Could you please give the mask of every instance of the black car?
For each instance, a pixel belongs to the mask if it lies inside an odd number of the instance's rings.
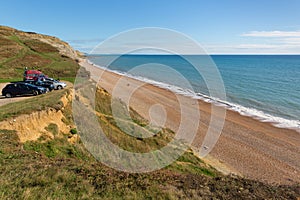
[[[54,84],[42,81],[26,80],[25,83],[28,83],[33,85],[40,86],[45,88],[49,91],[55,90],[54,89]]]
[[[42,87],[33,85],[32,84],[24,83],[18,82],[20,83],[11,83],[5,86],[2,91],[2,95],[8,98],[16,96],[29,95],[36,95],[46,93],[46,89]]]

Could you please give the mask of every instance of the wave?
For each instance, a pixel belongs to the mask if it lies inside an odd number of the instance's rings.
[[[159,87],[159,88],[166,89],[177,94],[178,94],[195,99],[204,101],[205,102],[214,104],[215,106],[219,106],[224,107],[229,110],[235,111],[244,116],[251,117],[258,120],[262,122],[266,122],[270,123],[274,126],[280,128],[284,128],[291,129],[295,130],[300,133],[300,121],[298,120],[284,119],[286,118],[276,116],[263,112],[263,111],[233,103],[223,100],[218,99],[201,93],[197,93],[189,89],[185,89],[177,86],[162,82],[146,78],[146,77],[132,75],[125,72],[109,69],[106,67],[100,66],[88,60],[88,63],[95,66],[100,68],[114,73],[120,75],[150,84]]]

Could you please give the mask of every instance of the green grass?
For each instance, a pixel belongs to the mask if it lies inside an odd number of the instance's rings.
[[[78,63],[74,60],[66,56],[61,55],[58,50],[54,47],[48,44],[35,39],[27,38],[21,35],[17,32],[14,33],[10,32],[4,35],[0,35],[0,76],[0,80],[8,80],[10,81],[16,79],[16,77],[23,78],[23,72],[25,67],[39,69],[43,71],[47,76],[55,78],[60,78],[65,77],[73,82],[72,80],[76,75],[77,71],[79,67]]]
[[[0,198],[5,199],[117,199],[200,199],[200,197],[206,199],[245,199],[249,198],[284,199],[294,199],[297,195],[297,187],[277,186],[272,186],[245,179],[228,177],[217,174],[211,175],[211,170],[199,167],[195,168],[192,163],[180,161],[180,163],[174,163],[178,166],[178,170],[172,167],[149,173],[126,173],[109,168],[95,160],[85,149],[81,143],[73,145],[69,144],[66,137],[56,137],[52,140],[31,141],[21,144],[18,140],[18,136],[14,131],[0,130]],[[192,155],[188,155],[188,159],[184,158],[182,160],[190,160]],[[244,188],[243,192],[238,188]]]
[[[71,135],[72,133],[73,135],[78,133],[77,129],[76,128],[72,128],[70,131]]]
[[[91,159],[91,157],[82,146],[77,145],[72,145],[68,143],[65,137],[68,137],[66,136],[63,138],[56,138],[52,140],[50,140],[43,138],[37,141],[28,141],[23,144],[23,146],[24,150],[36,153],[39,153],[46,156],[46,157],[51,158],[72,158],[80,160],[84,160],[86,161]]]
[[[59,132],[59,126],[58,128],[57,124],[51,123],[45,128],[48,132],[51,132],[55,137]]]
[[[12,82],[23,81],[23,78],[12,78],[10,79],[0,79],[0,83],[7,83]]]
[[[174,171],[180,172],[181,173],[194,174],[205,175],[211,177],[216,177],[218,174],[212,167],[204,165],[205,164],[201,161],[197,162],[179,161],[182,160],[186,160],[186,156],[187,158],[188,156],[186,151],[182,156],[179,157],[177,161],[168,166],[167,165],[167,169]]]
[[[27,99],[22,101],[6,104],[7,105],[1,107],[0,114],[0,121],[4,120],[9,118],[16,117],[22,114],[31,114],[32,112],[45,110],[47,108],[52,108],[57,110],[61,109],[63,103],[59,100],[69,91],[65,90],[56,90],[58,91],[53,91],[49,93],[30,98]]]
[[[74,83],[76,78],[74,77],[59,77],[61,81],[67,81],[73,83]]]
[[[112,142],[117,145],[121,148],[133,152],[150,152],[148,151],[159,149],[165,146],[174,137],[174,133],[171,130],[163,128],[156,132],[154,132],[154,128],[147,128],[148,122],[132,109],[129,110],[129,117],[124,113],[126,113],[124,103],[116,99],[113,100],[113,104],[115,107],[115,115],[113,118],[111,108],[112,100],[110,95],[103,89],[98,88],[95,97],[95,109],[98,113],[100,125],[104,132],[110,140]],[[85,98],[90,99],[93,95],[92,86],[92,82],[82,84],[82,89],[80,90],[81,98]],[[155,137],[143,138],[141,136],[146,136],[155,135]],[[135,136],[140,136],[140,138],[136,138]],[[133,135],[127,134],[129,133]]]

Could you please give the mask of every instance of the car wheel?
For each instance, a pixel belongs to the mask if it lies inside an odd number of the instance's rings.
[[[37,91],[35,91],[33,92],[34,96],[36,96],[40,93]]]
[[[7,98],[12,98],[12,94],[10,93],[6,93],[5,96]]]
[[[61,90],[62,88],[62,86],[60,85],[56,87],[58,88],[56,89]]]

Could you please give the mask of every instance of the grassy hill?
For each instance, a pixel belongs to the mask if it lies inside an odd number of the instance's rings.
[[[0,82],[4,82],[11,80],[22,79],[25,66],[29,69],[39,69],[51,77],[55,78],[74,77],[79,67],[76,58],[79,54],[71,48],[68,44],[54,37],[39,34],[30,32],[24,32],[4,26],[0,26]]]
[[[44,134],[36,141],[27,141],[23,144],[19,140],[18,134],[15,130],[0,129],[0,199],[130,199],[251,199],[295,199],[300,195],[299,186],[287,186],[269,185],[256,181],[234,176],[224,176],[213,168],[194,155],[191,150],[184,153],[176,162],[161,170],[149,173],[126,173],[112,169],[97,161],[85,148],[80,140],[70,144],[69,139],[77,135],[77,131],[71,131],[66,134],[59,131],[59,127],[54,123],[49,123],[45,130],[51,133],[51,136]],[[98,88],[96,95],[96,110],[99,117],[99,121],[108,137],[116,144],[129,151],[143,152],[161,147],[173,136],[173,132],[164,128],[157,136],[146,140],[140,140],[125,133],[116,126],[112,116],[110,107],[111,97],[105,90]],[[0,120],[6,120],[13,117],[18,121],[17,117],[31,110],[35,112],[49,108],[63,111],[64,117],[62,121],[68,125],[73,125],[71,103],[63,105],[60,100],[62,96],[71,93],[67,90],[62,90],[39,96],[26,100],[26,104],[19,102],[5,105],[9,108],[20,108],[18,109],[8,109],[4,112],[0,112]],[[135,122],[129,125],[138,127],[147,122],[131,108],[130,113]],[[53,100],[48,103],[48,99]]]
[[[26,120],[31,120],[35,127],[42,126],[38,121],[38,117],[41,112],[49,109],[57,113],[62,112],[62,122],[69,128],[68,132],[62,132],[59,125],[50,120],[46,122],[41,135],[37,140],[20,141],[20,133],[13,129],[5,129],[0,126],[0,199],[295,199],[300,196],[300,186],[288,186],[270,185],[254,180],[250,180],[235,176],[226,176],[220,173],[197,157],[189,150],[179,157],[176,162],[165,168],[151,173],[127,173],[111,169],[95,159],[86,149],[81,140],[72,140],[80,135],[75,127],[72,116],[72,99],[66,100],[72,93],[71,88],[41,95],[21,101],[8,104],[0,108],[0,123],[6,121],[17,126],[20,118],[25,116]],[[26,33],[6,27],[0,27],[0,80],[22,78],[23,68],[36,65],[51,76],[69,77],[73,78],[78,68],[76,60],[77,53],[65,43],[55,38],[32,33]],[[128,135],[118,128],[110,106],[112,101],[121,105],[122,101],[114,100],[103,88],[98,88],[96,92],[95,107],[99,121],[105,133],[110,140],[125,150],[137,152],[145,152],[162,147],[175,135],[170,129],[163,129],[154,137],[142,140]],[[133,121],[123,121],[133,128],[144,127],[148,122],[130,108],[130,114]],[[81,83],[82,88],[89,87],[90,82]],[[33,118],[28,117],[33,113],[39,113]],[[85,98],[83,94],[76,98]]]

